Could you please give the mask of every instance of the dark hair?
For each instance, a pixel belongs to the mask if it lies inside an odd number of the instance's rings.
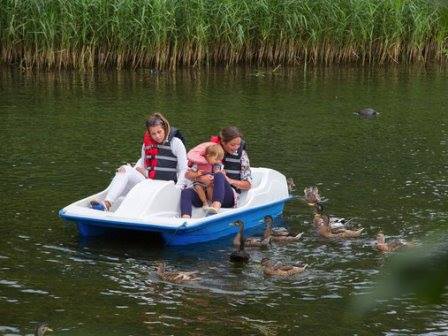
[[[152,113],[145,122],[146,129],[147,127],[148,131],[150,127],[158,126],[162,126],[165,132],[165,139],[169,136],[170,130],[170,125],[167,119],[160,113]]]
[[[221,140],[223,143],[227,143],[234,139],[238,137],[242,138],[244,136],[243,135],[240,130],[237,127],[233,126],[229,126],[222,129],[221,128],[220,135]]]

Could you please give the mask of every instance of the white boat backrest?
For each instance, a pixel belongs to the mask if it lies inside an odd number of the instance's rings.
[[[141,182],[132,189],[128,193],[117,206],[117,208],[113,213],[114,216],[129,218],[142,219],[157,215],[165,217],[178,217],[180,210],[180,199],[181,189],[175,186],[173,181],[146,180]],[[252,187],[249,191],[244,191],[240,194],[237,207],[242,208],[259,206],[270,202],[288,198],[289,196],[286,180],[284,175],[274,170],[266,168],[252,168]],[[193,210],[193,218],[204,217],[204,212],[200,207]],[[230,210],[222,208],[222,212]]]

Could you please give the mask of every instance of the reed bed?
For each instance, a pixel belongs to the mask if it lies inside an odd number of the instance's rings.
[[[148,67],[162,69],[184,66],[247,64],[259,66],[263,65],[328,64],[350,63],[373,64],[414,62],[445,62],[448,58],[448,8],[436,0],[204,0],[0,0],[0,64],[17,64],[25,68],[74,68],[79,69],[106,68],[131,68]]]

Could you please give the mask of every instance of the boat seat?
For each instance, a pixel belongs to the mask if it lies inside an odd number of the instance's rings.
[[[242,191],[239,196],[238,201],[237,207],[242,207],[248,203],[252,198],[253,195],[259,190],[262,183],[263,179],[266,179],[267,175],[262,173],[263,174],[253,174],[252,179],[252,184],[251,189],[250,189],[246,191]]]

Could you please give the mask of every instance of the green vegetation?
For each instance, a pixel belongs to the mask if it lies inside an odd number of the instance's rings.
[[[426,0],[194,0],[0,0],[0,63],[10,64],[15,63],[27,68],[44,67],[56,68],[139,67],[174,68],[181,65],[194,66],[206,64],[221,64],[228,65],[240,63],[261,65],[330,64],[352,62],[366,63],[447,61],[448,55],[448,9],[441,2]]]

